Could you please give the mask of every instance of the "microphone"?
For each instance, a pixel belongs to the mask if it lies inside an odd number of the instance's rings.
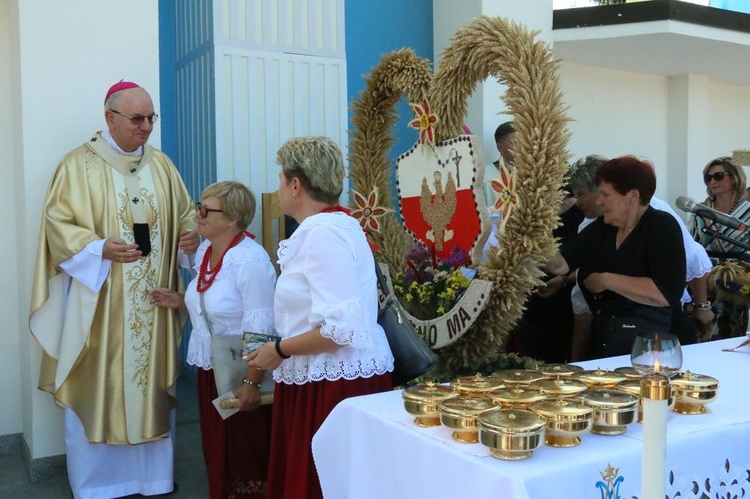
[[[697,203],[691,198],[684,196],[679,196],[676,200],[676,206],[683,211],[690,212],[713,221],[714,222],[731,228],[737,230],[744,231],[746,227],[745,223],[739,219],[728,215],[722,212],[709,207],[703,204]]]

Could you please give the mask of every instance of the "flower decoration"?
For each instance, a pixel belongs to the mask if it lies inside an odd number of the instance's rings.
[[[378,205],[378,192],[377,187],[374,187],[367,198],[356,190],[352,190],[354,201],[358,207],[351,211],[351,216],[357,219],[364,230],[369,230],[380,231],[380,226],[378,218],[393,210],[382,207]]]
[[[424,98],[421,105],[417,104],[409,103],[417,118],[408,123],[410,127],[420,131],[420,144],[425,145],[434,146],[434,130],[433,125],[437,124],[437,116],[431,113],[428,101]]]
[[[434,253],[421,243],[416,243],[407,255],[407,269],[395,279],[394,289],[401,302],[410,314],[420,319],[431,319],[444,315],[450,311],[471,283],[471,279],[464,274],[470,273],[464,267],[468,261],[468,254],[457,246],[453,247],[450,257],[441,261],[437,260]]]
[[[517,194],[515,188],[515,174],[509,171],[505,164],[501,164],[499,169],[501,177],[500,180],[491,179],[491,188],[499,194],[498,199],[493,208],[501,214],[502,220],[506,220],[511,210],[512,206],[517,204],[518,200]]]

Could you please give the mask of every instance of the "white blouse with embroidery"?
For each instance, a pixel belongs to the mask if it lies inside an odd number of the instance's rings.
[[[240,335],[244,331],[260,332],[269,334],[273,333],[273,299],[276,274],[272,264],[264,248],[250,238],[246,236],[238,245],[228,250],[224,257],[222,266],[210,288],[204,292],[204,305],[211,322],[211,329],[214,335]],[[213,367],[211,356],[211,335],[202,313],[200,296],[196,289],[197,277],[189,283],[185,296],[185,304],[191,318],[192,330],[188,346],[187,363],[209,370]],[[195,269],[198,272],[206,250],[210,245],[210,241],[203,241],[196,252]]]
[[[384,332],[377,322],[378,306],[374,258],[365,236],[357,220],[341,212],[318,214],[305,219],[290,238],[280,243],[278,254],[281,273],[277,283],[274,302],[276,332],[283,338],[293,337],[320,326],[321,335],[343,346],[335,351],[311,355],[297,355],[285,360],[274,372],[274,380],[290,384],[303,384],[311,381],[365,378],[393,371],[393,358]]]

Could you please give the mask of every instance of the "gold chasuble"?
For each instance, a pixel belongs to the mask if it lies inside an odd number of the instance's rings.
[[[137,444],[163,438],[170,428],[169,411],[177,405],[173,387],[179,372],[178,351],[182,326],[178,310],[152,306],[146,293],[156,286],[182,290],[177,257],[179,232],[195,228],[194,207],[174,164],[160,151],[145,144],[143,157],[117,154],[98,133],[85,144],[66,155],[57,167],[49,188],[42,220],[30,312],[30,329],[44,351],[38,388],[51,392],[57,404],[72,409],[81,421],[90,443]],[[100,290],[95,292],[60,270],[59,264],[82,251],[87,244],[101,239],[118,238],[134,244],[133,213],[148,223],[152,250],[149,255],[133,263],[112,262],[109,273]]]

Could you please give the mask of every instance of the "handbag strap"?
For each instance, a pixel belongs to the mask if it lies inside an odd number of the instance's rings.
[[[210,319],[205,308],[205,306],[204,293],[200,292],[199,293],[200,301],[201,315],[204,319],[206,321],[207,327],[211,336],[213,336],[212,328]]]

